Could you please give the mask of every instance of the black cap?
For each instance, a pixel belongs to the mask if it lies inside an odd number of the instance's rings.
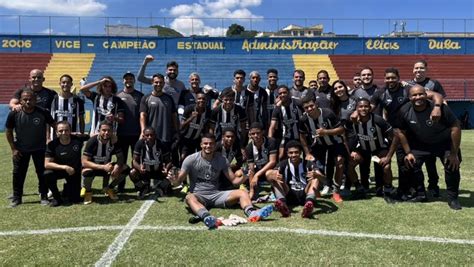
[[[135,76],[132,72],[128,71],[123,75],[123,78],[127,78],[125,77],[130,76],[134,78],[135,80]]]

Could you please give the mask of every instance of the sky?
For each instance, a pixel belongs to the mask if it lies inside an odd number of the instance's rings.
[[[0,0],[0,33],[20,33],[87,34],[99,34],[104,33],[105,24],[127,24],[146,27],[157,24],[170,27],[186,35],[194,34],[216,36],[223,35],[231,23],[238,23],[248,30],[267,31],[276,31],[290,24],[305,26],[323,24],[325,32],[333,32],[341,34],[352,34],[373,35],[384,34],[396,30],[400,31],[404,22],[406,31],[465,32],[474,32],[474,0],[398,0],[394,1],[376,0],[295,0],[288,1],[278,0],[204,0],[197,1],[183,0],[135,0],[131,1],[119,0],[34,0],[22,1]],[[37,16],[53,16],[51,19]]]

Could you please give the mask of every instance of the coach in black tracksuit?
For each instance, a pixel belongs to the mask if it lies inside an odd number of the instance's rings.
[[[458,197],[460,178],[459,166],[461,161],[460,147],[461,133],[460,123],[446,104],[441,107],[442,115],[438,122],[433,121],[430,116],[432,109],[436,106],[431,101],[427,100],[427,95],[425,89],[419,85],[414,85],[409,92],[410,103],[408,103],[401,108],[398,126],[401,130],[399,134],[400,140],[406,155],[405,159],[410,168],[413,173],[413,185],[417,192],[415,199],[422,201],[427,199],[423,182],[424,177],[421,167],[426,160],[431,156],[439,157],[444,164],[448,203],[449,207],[456,210],[461,209]]]

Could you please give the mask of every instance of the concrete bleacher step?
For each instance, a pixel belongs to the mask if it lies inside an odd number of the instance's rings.
[[[95,54],[91,54],[85,53],[81,54],[63,53],[54,53],[45,71],[45,81],[44,86],[55,90],[59,90],[59,78],[64,74],[68,74],[72,76],[75,87],[79,88],[79,83],[82,77],[87,77],[88,75],[95,57]]]

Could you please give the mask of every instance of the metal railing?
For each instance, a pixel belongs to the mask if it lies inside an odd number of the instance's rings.
[[[277,33],[289,25],[295,25],[306,28],[306,33],[312,25],[321,25],[323,29],[322,36],[343,36],[366,37],[395,36],[417,36],[425,34],[432,34],[443,37],[474,37],[474,19],[351,19],[287,18],[266,18],[262,19],[250,18],[235,19],[217,18],[184,18],[162,17],[98,17],[48,16],[0,15],[0,33],[16,35],[59,35],[82,36],[86,35],[105,36],[112,36],[109,25],[127,25],[127,34],[134,36],[151,36],[145,29],[153,25],[157,25],[169,28],[173,28],[185,36],[225,36],[229,26],[235,23],[243,26],[246,31],[254,31],[268,33]],[[298,34],[296,30],[290,34]]]

